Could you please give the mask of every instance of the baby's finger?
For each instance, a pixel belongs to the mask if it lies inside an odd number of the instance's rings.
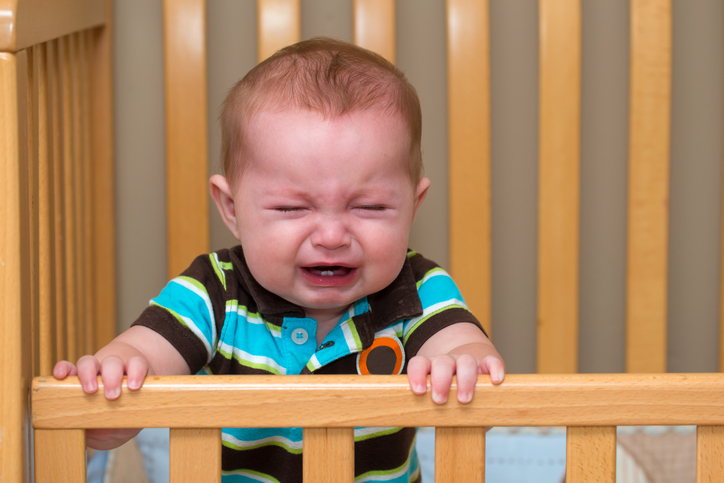
[[[100,366],[98,361],[93,355],[87,355],[80,358],[77,363],[77,373],[85,393],[92,394],[96,392],[98,388],[97,377],[100,370]]]
[[[460,403],[467,404],[472,400],[478,373],[478,361],[472,356],[468,354],[464,354],[457,358],[456,365],[457,398]]]
[[[487,356],[480,362],[479,366],[481,374],[490,374],[492,383],[494,384],[498,384],[502,383],[505,377],[505,365],[500,359],[494,356]]]
[[[431,366],[431,362],[427,357],[416,356],[411,358],[408,364],[407,372],[410,386],[414,394],[419,395],[425,394],[427,390],[427,376],[430,372]]]
[[[141,357],[131,357],[126,364],[127,386],[129,390],[137,390],[141,388],[144,380],[148,373],[149,367],[147,360]]]
[[[69,376],[73,376],[77,375],[77,368],[73,364],[68,361],[63,360],[56,363],[53,369],[53,377],[59,380],[61,380]]]
[[[123,360],[119,357],[113,356],[108,356],[101,363],[101,377],[104,387],[104,393],[107,400],[116,400],[121,394],[121,388],[125,365]]]
[[[432,359],[431,372],[432,399],[437,404],[444,404],[447,400],[451,383],[452,383],[452,377],[455,371],[455,360],[449,356],[439,356]]]

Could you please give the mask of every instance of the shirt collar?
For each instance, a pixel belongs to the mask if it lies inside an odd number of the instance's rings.
[[[423,311],[422,306],[417,290],[415,276],[408,257],[406,258],[402,268],[396,279],[389,285],[377,293],[368,295],[369,312],[357,315],[353,319],[365,349],[372,344],[375,333],[402,319],[407,319],[421,315]],[[241,246],[236,246],[230,252],[232,262],[246,289],[257,305],[258,310],[264,315],[283,317],[287,316],[296,317],[305,317],[303,307],[298,306],[267,290],[257,282],[248,269]]]

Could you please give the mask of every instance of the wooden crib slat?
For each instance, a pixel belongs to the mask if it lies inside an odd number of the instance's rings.
[[[84,307],[87,287],[84,265],[86,251],[85,240],[83,235],[84,217],[84,206],[87,200],[83,184],[83,142],[82,138],[83,128],[82,83],[81,60],[82,56],[80,34],[76,33],[69,36],[71,83],[71,131],[73,150],[72,163],[73,167],[74,207],[74,261],[76,304],[76,318],[74,319],[76,343],[76,357],[86,354],[85,331],[88,321],[87,314]]]
[[[354,479],[354,439],[353,428],[303,428],[303,482],[308,483],[352,483]]]
[[[77,202],[76,197],[74,165],[74,151],[72,127],[73,123],[72,108],[71,53],[69,37],[64,37],[59,40],[59,51],[61,87],[60,93],[62,162],[63,168],[63,193],[64,197],[62,218],[64,222],[64,233],[65,237],[64,250],[65,283],[66,329],[67,358],[73,361],[78,359],[77,322],[78,313],[77,300],[76,229],[75,206]]]
[[[53,211],[52,215],[54,238],[53,248],[54,268],[55,272],[53,287],[55,295],[54,332],[56,359],[68,359],[67,342],[66,281],[67,281],[65,253],[65,227],[66,223],[64,206],[65,196],[63,156],[61,146],[62,133],[61,112],[61,77],[59,41],[55,40],[48,43],[48,67],[50,78],[50,95],[51,149],[53,180]]]
[[[491,337],[491,208],[490,96],[489,8],[487,0],[447,0],[448,94],[449,130],[449,219],[450,269],[468,305]]]
[[[540,373],[577,373],[578,345],[578,293],[580,154],[581,14],[579,0],[540,0],[539,4],[540,16],[539,208],[538,283],[538,327],[537,368]]]
[[[178,483],[196,481],[202,481],[212,483],[221,483],[221,431],[218,427],[214,429],[170,429],[170,483]]]
[[[23,230],[27,233],[23,244],[24,254],[24,260],[27,288],[27,317],[24,322],[30,326],[30,338],[27,347],[31,352],[32,375],[35,375],[39,364],[39,348],[37,344],[39,328],[39,304],[38,223],[39,219],[38,210],[38,156],[37,121],[38,112],[37,105],[36,48],[29,48],[23,53],[26,58],[25,67],[25,93],[18,93],[23,96],[23,104],[20,108],[19,115],[20,122],[24,123],[21,133],[24,142],[20,152],[20,157],[26,180],[23,197],[25,217],[23,221]]]
[[[435,440],[435,481],[439,483],[454,483],[463,481],[473,483],[485,483],[485,428],[449,428],[441,427],[436,429]]]
[[[50,157],[51,139],[49,134],[50,110],[48,94],[49,84],[47,43],[37,47],[36,53],[38,85],[37,97],[38,113],[38,204],[39,280],[39,331],[37,341],[39,360],[38,373],[44,375],[50,374],[54,363],[57,359],[53,320],[55,309],[55,293],[53,285],[55,277],[53,250],[54,227],[53,216],[53,173]]]
[[[22,241],[20,229],[19,145],[18,105],[17,86],[18,60],[14,54],[0,53],[0,119],[0,261],[0,342],[2,349],[0,356],[0,423],[3,441],[16,441],[22,438],[22,421],[25,402],[21,398],[23,387],[20,376],[21,328],[21,288],[18,282],[21,276],[20,245]],[[0,474],[9,481],[20,481],[23,476],[22,464],[23,456],[21,444],[1,444],[0,449]]]
[[[86,452],[85,431],[81,429],[71,429],[67,430],[35,430],[34,434],[35,456],[35,483],[51,483],[62,481],[82,483],[86,481],[86,461],[85,456]],[[64,476],[62,480],[60,475]]]
[[[109,0],[107,0],[105,27],[93,30],[91,73],[92,158],[93,162],[92,180],[93,192],[93,251],[96,259],[93,265],[94,301],[95,346],[93,352],[110,342],[116,333],[116,271],[115,256],[116,252],[115,237],[115,181],[113,150],[114,144],[113,129],[112,30],[112,9]]]
[[[671,83],[671,51],[672,21],[670,0],[633,0],[631,4],[631,63],[629,129],[629,181],[628,234],[626,371],[631,372],[666,372],[667,278],[667,260]]]
[[[616,477],[616,426],[601,426],[599,427],[567,427],[566,479],[566,483],[615,483]]]
[[[206,3],[202,0],[164,0],[165,109],[166,117],[166,166],[168,273],[170,279],[180,274],[198,254],[209,252],[208,194],[207,182],[208,178],[207,90],[205,37]]]
[[[724,481],[724,453],[724,426],[697,426],[697,468],[696,472],[697,478],[697,483],[711,483]]]
[[[257,0],[257,23],[258,27],[257,56],[259,63],[281,48],[301,40],[301,17],[300,0]]]
[[[395,5],[394,0],[353,0],[353,35],[354,43],[381,55],[394,64],[396,60]]]
[[[86,261],[96,259],[94,251],[93,236],[93,212],[94,207],[93,198],[91,144],[91,135],[90,82],[90,31],[83,31],[79,36],[80,69],[81,119],[81,182],[84,201],[82,205],[82,236],[83,242],[82,265],[84,284],[84,290],[82,299],[84,315],[84,339],[83,354],[95,353],[95,334],[94,309],[95,299],[94,295],[93,264]]]

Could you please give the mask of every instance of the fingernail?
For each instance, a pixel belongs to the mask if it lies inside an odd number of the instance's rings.
[[[504,378],[504,372],[502,371],[496,371],[493,377],[493,382],[498,384],[502,382]]]
[[[414,388],[414,392],[417,394],[424,394],[426,391],[426,386],[421,384],[417,384]]]
[[[458,393],[458,401],[461,403],[469,403],[472,399],[472,394],[470,393]]]
[[[106,395],[107,399],[113,399],[117,398],[120,394],[120,390],[118,389],[109,389],[107,390],[106,391]]]
[[[132,381],[128,381],[127,383],[127,387],[131,390],[137,390],[140,386],[139,382],[134,380]]]
[[[443,404],[446,402],[446,398],[444,397],[439,393],[433,390],[432,393],[432,397],[433,401],[437,404]]]

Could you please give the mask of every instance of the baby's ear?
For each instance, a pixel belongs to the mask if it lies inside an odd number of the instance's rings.
[[[235,207],[232,189],[227,179],[223,176],[217,174],[212,176],[209,181],[210,194],[214,201],[224,223],[238,241],[239,238],[239,232],[237,224]]]
[[[432,182],[427,178],[421,178],[418,183],[416,187],[415,194],[415,202],[413,214],[413,221],[415,217],[418,210],[426,196],[429,188]]]

